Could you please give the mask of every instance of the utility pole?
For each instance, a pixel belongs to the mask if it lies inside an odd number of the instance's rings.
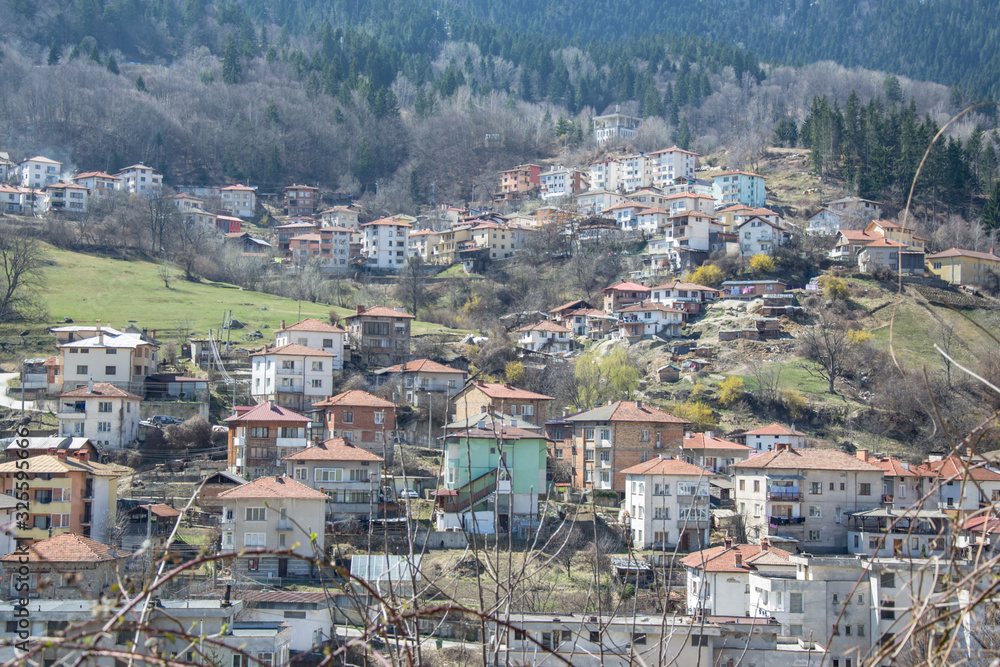
[[[433,405],[432,395],[430,391],[427,391],[426,393],[428,397],[429,408],[428,427],[428,448],[431,448],[433,443],[432,438],[432,427]],[[22,391],[23,394],[23,388]]]

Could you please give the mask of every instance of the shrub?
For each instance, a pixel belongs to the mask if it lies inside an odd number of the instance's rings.
[[[847,300],[850,296],[850,290],[848,284],[844,279],[832,276],[823,276],[818,279],[817,283],[821,286],[828,297],[835,300]]]
[[[675,406],[673,411],[675,415],[692,423],[692,425],[700,431],[713,430],[717,425],[717,420],[713,411],[710,406],[700,401],[692,402],[688,401]]]
[[[782,400],[785,407],[788,411],[790,418],[797,420],[802,419],[806,414],[808,407],[806,399],[800,394],[793,390],[785,390],[782,395]]]
[[[855,329],[851,329],[846,332],[847,338],[849,343],[854,346],[860,346],[869,342],[874,338],[873,334],[868,331]]]
[[[719,402],[722,406],[727,407],[733,404],[743,396],[744,390],[744,382],[742,378],[736,376],[732,376],[723,381],[720,386]]]
[[[687,273],[684,278],[686,281],[709,287],[719,287],[726,276],[720,268],[713,264],[705,264],[691,272]]]
[[[749,263],[751,271],[756,274],[772,273],[775,269],[775,263],[772,256],[765,254],[755,254],[750,259]]]

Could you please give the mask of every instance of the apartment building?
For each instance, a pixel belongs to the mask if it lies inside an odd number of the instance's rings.
[[[973,514],[1000,501],[1000,474],[982,464],[974,464],[955,455],[945,456],[933,455],[913,469],[922,477],[922,484],[917,488],[920,495],[928,495],[928,501],[923,504],[925,508],[933,507],[932,503],[936,499],[938,508],[952,511],[956,510],[963,515]]]
[[[623,470],[655,458],[660,454],[679,452],[685,426],[690,423],[639,401],[617,401],[564,418],[574,426],[573,445],[574,488],[613,490],[624,496],[626,489],[626,479]]]
[[[560,166],[540,174],[541,193],[542,199],[548,199],[560,197],[568,197],[582,193],[588,189],[587,175],[581,170],[573,168],[568,168]]]
[[[635,154],[621,158],[622,168],[622,187],[625,192],[629,192],[652,185],[652,180],[653,160],[644,154]]]
[[[626,201],[624,196],[609,188],[597,188],[592,185],[591,190],[579,194],[574,197],[574,201],[578,214],[582,216],[596,215],[611,208],[616,205]]]
[[[654,303],[659,303],[675,309],[684,311],[688,315],[699,314],[702,306],[715,300],[720,295],[720,290],[689,282],[675,280],[652,287],[650,293],[649,300]]]
[[[337,324],[333,324],[312,318],[307,318],[288,326],[283,319],[280,328],[275,331],[275,347],[281,347],[291,344],[295,344],[316,350],[321,350],[332,354],[331,369],[335,371],[342,370],[346,335],[347,331]]]
[[[540,177],[542,168],[538,165],[528,163],[500,172],[500,189],[497,199],[504,201],[517,201],[540,189],[541,183]]]
[[[424,230],[412,231],[408,234],[407,241],[407,257],[418,257],[425,263],[437,263],[438,255],[438,247],[443,233],[425,228]]]
[[[361,390],[350,390],[315,403],[314,407],[322,412],[322,420],[325,426],[325,434],[327,438],[341,438],[349,443],[381,456],[387,461],[391,463],[393,456],[396,421],[396,404]]]
[[[493,383],[478,380],[466,384],[454,397],[451,404],[454,409],[452,421],[473,418],[478,415],[486,413],[519,417],[534,424],[544,424],[549,404],[555,398],[514,387],[508,383]]]
[[[282,459],[286,468],[286,476],[327,495],[327,518],[334,521],[358,517],[373,518],[381,516],[380,508],[382,501],[379,496],[383,458],[342,438],[333,438],[285,455]]]
[[[401,308],[391,308],[383,306],[368,307],[358,304],[355,313],[344,318],[349,336],[353,358],[365,368],[379,367],[402,363],[409,360],[411,323],[415,316],[407,313]]]
[[[706,548],[709,544],[709,479],[712,473],[688,462],[659,454],[652,459],[621,470],[625,478],[625,494],[622,506],[628,513],[632,549],[650,549],[666,551],[687,551]]]
[[[58,534],[71,532],[90,538],[107,540],[116,523],[118,478],[133,471],[122,466],[101,464],[90,460],[89,452],[85,450],[70,455],[66,450],[59,450],[56,454],[35,456],[27,459],[32,478],[28,480],[27,494],[30,502],[27,520],[18,524],[16,538],[18,542],[32,543]],[[23,481],[14,476],[25,469],[24,460],[11,460],[0,464],[0,492],[10,495],[24,494]]]
[[[621,308],[615,313],[619,318],[618,330],[621,335],[631,341],[640,340],[647,337],[657,336],[665,338],[681,337],[685,311],[668,307],[662,304],[646,301]]]
[[[120,181],[120,189],[130,194],[153,198],[159,196],[162,188],[163,175],[157,171],[140,163],[122,169],[116,176]]]
[[[267,476],[222,492],[217,497],[223,504],[220,522],[222,552],[234,552],[231,569],[234,576],[262,579],[293,577],[315,577],[318,573],[318,567],[309,561],[271,553],[261,553],[257,550],[291,549],[294,554],[309,559],[324,559],[325,520],[327,495],[289,477]]]
[[[286,454],[303,449],[308,445],[307,433],[310,423],[309,418],[269,401],[253,406],[237,406],[234,414],[225,420],[228,430],[228,471],[249,481],[263,476],[279,474],[285,470],[279,460]]]
[[[62,163],[42,156],[36,156],[21,162],[18,166],[19,183],[22,188],[40,189],[48,185],[61,181]]]
[[[397,271],[406,265],[407,257],[407,239],[411,225],[391,218],[385,218],[361,225],[362,239],[362,246],[361,251],[368,267],[384,270]]]
[[[685,179],[694,180],[696,171],[698,154],[687,150],[681,149],[675,145],[669,148],[663,149],[649,153],[649,157],[652,161],[652,185],[661,189],[673,183],[678,179]]]
[[[388,383],[398,387],[400,395],[408,404],[416,406],[419,402],[419,394],[428,393],[437,393],[449,398],[455,395],[464,387],[467,372],[427,359],[420,359],[375,370],[374,376],[377,387]]]
[[[600,146],[605,144],[631,140],[635,137],[636,131],[641,123],[641,119],[621,112],[617,104],[615,112],[597,116],[592,119],[595,142]]]
[[[758,453],[772,451],[779,445],[786,445],[793,448],[803,448],[805,444],[805,436],[796,430],[793,425],[789,428],[777,423],[773,423],[766,426],[747,431],[740,435],[735,437],[735,439],[752,448]]]
[[[121,450],[136,440],[138,434],[142,397],[107,383],[91,383],[57,395],[58,405],[56,414],[60,435],[87,438],[106,451]]]
[[[519,335],[518,342],[519,347],[532,352],[561,353],[568,352],[573,348],[573,333],[564,326],[548,320],[543,320],[538,322],[520,327],[517,331]]]
[[[754,207],[761,207],[765,205],[766,198],[765,181],[764,177],[753,173],[734,170],[716,174],[713,179],[715,197],[719,204],[726,207],[738,204]]]
[[[341,206],[343,205],[330,208],[319,213],[321,222],[324,227],[341,227],[356,231],[359,229],[359,211],[351,206]]]
[[[735,475],[735,499],[737,510],[745,519],[747,534],[753,542],[765,537],[772,543],[791,543],[812,553],[844,552],[848,545],[848,515],[880,507],[883,472],[881,468],[838,450],[828,449],[797,449],[779,443],[774,451],[758,454],[731,466]]]
[[[701,433],[685,434],[681,446],[682,455],[685,461],[719,475],[731,475],[731,467],[734,463],[747,460],[753,450],[748,446],[717,437],[712,431]]]
[[[286,214],[294,218],[313,216],[320,201],[319,192],[318,188],[304,185],[292,185],[284,188],[285,208]]]
[[[151,338],[147,339],[144,335],[131,333],[109,333],[103,328],[97,328],[95,336],[65,342],[60,345],[60,363],[63,389],[69,391],[92,382],[107,383],[136,394],[143,394],[146,377],[156,372],[158,368],[157,351],[160,345]]]
[[[87,211],[89,202],[89,192],[87,188],[81,185],[60,181],[43,187],[43,211],[47,212],[58,213],[82,214]]]
[[[309,236],[316,233],[317,226],[311,222],[297,221],[274,227],[278,250],[285,257],[289,259],[293,258],[291,251],[291,240],[296,237]]]
[[[228,211],[232,214],[241,218],[253,218],[256,213],[256,188],[244,185],[235,185],[227,186],[220,189],[220,201],[222,208]]]
[[[905,510],[911,507],[925,505],[922,501],[924,484],[924,477],[916,471],[916,467],[892,457],[871,456],[867,450],[858,449],[856,455],[863,460],[883,470],[882,506],[890,509]],[[927,505],[932,508],[937,508],[937,497],[932,497]]]
[[[308,410],[313,402],[332,393],[335,362],[343,363],[333,353],[308,347],[295,343],[291,343],[251,354],[251,396],[258,402],[270,401],[293,410]]]
[[[620,190],[622,186],[622,164],[619,160],[612,158],[606,158],[591,163],[588,168],[588,179],[589,187],[592,192],[599,190],[609,192],[616,192]]]
[[[628,306],[643,302],[649,299],[651,290],[649,287],[633,282],[626,281],[607,287],[602,290],[604,297],[604,312],[610,315],[615,313]]]

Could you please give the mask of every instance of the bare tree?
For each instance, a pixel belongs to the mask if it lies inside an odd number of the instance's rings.
[[[46,258],[44,250],[38,241],[25,235],[10,225],[4,223],[0,228],[0,267],[3,281],[0,285],[0,324],[16,320],[26,320],[37,319],[43,315],[44,308],[40,300],[40,292],[44,285],[44,269]]]
[[[754,386],[751,393],[760,403],[767,405],[774,405],[780,396],[780,387],[781,367],[775,364],[765,363],[755,359],[748,364],[749,375],[753,378]]]
[[[814,363],[805,365],[807,371],[827,381],[829,394],[835,393],[835,380],[842,375],[851,350],[846,328],[842,323],[824,311],[813,327],[806,329],[800,340],[800,353],[803,358]]]
[[[409,258],[405,267],[399,274],[394,291],[395,298],[408,305],[412,314],[416,315],[419,309],[424,306],[432,299],[427,287],[427,276],[422,258],[418,256]]]

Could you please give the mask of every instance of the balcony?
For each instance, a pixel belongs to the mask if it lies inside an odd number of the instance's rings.
[[[92,525],[92,515],[88,513],[85,513],[80,516],[80,521],[81,525]]]
[[[501,479],[497,481],[497,485],[496,489],[498,494],[508,494],[512,493],[512,484],[511,480],[507,479]]]
[[[278,448],[288,448],[303,449],[307,447],[308,443],[307,439],[304,437],[280,437],[276,438],[276,444]]]
[[[600,466],[598,466],[602,469],[610,469],[611,467],[611,462],[608,460],[601,460],[600,462]]]
[[[793,525],[805,524],[805,517],[785,517],[771,516],[769,519],[769,527],[783,527]]]
[[[802,501],[802,492],[796,487],[769,487],[767,493],[767,500],[794,502]]]
[[[280,519],[277,524],[276,530],[280,532],[285,532],[293,530],[293,525],[291,521],[287,519]]]
[[[303,394],[303,386],[299,385],[281,386],[279,385],[276,389],[277,393],[284,394]]]

